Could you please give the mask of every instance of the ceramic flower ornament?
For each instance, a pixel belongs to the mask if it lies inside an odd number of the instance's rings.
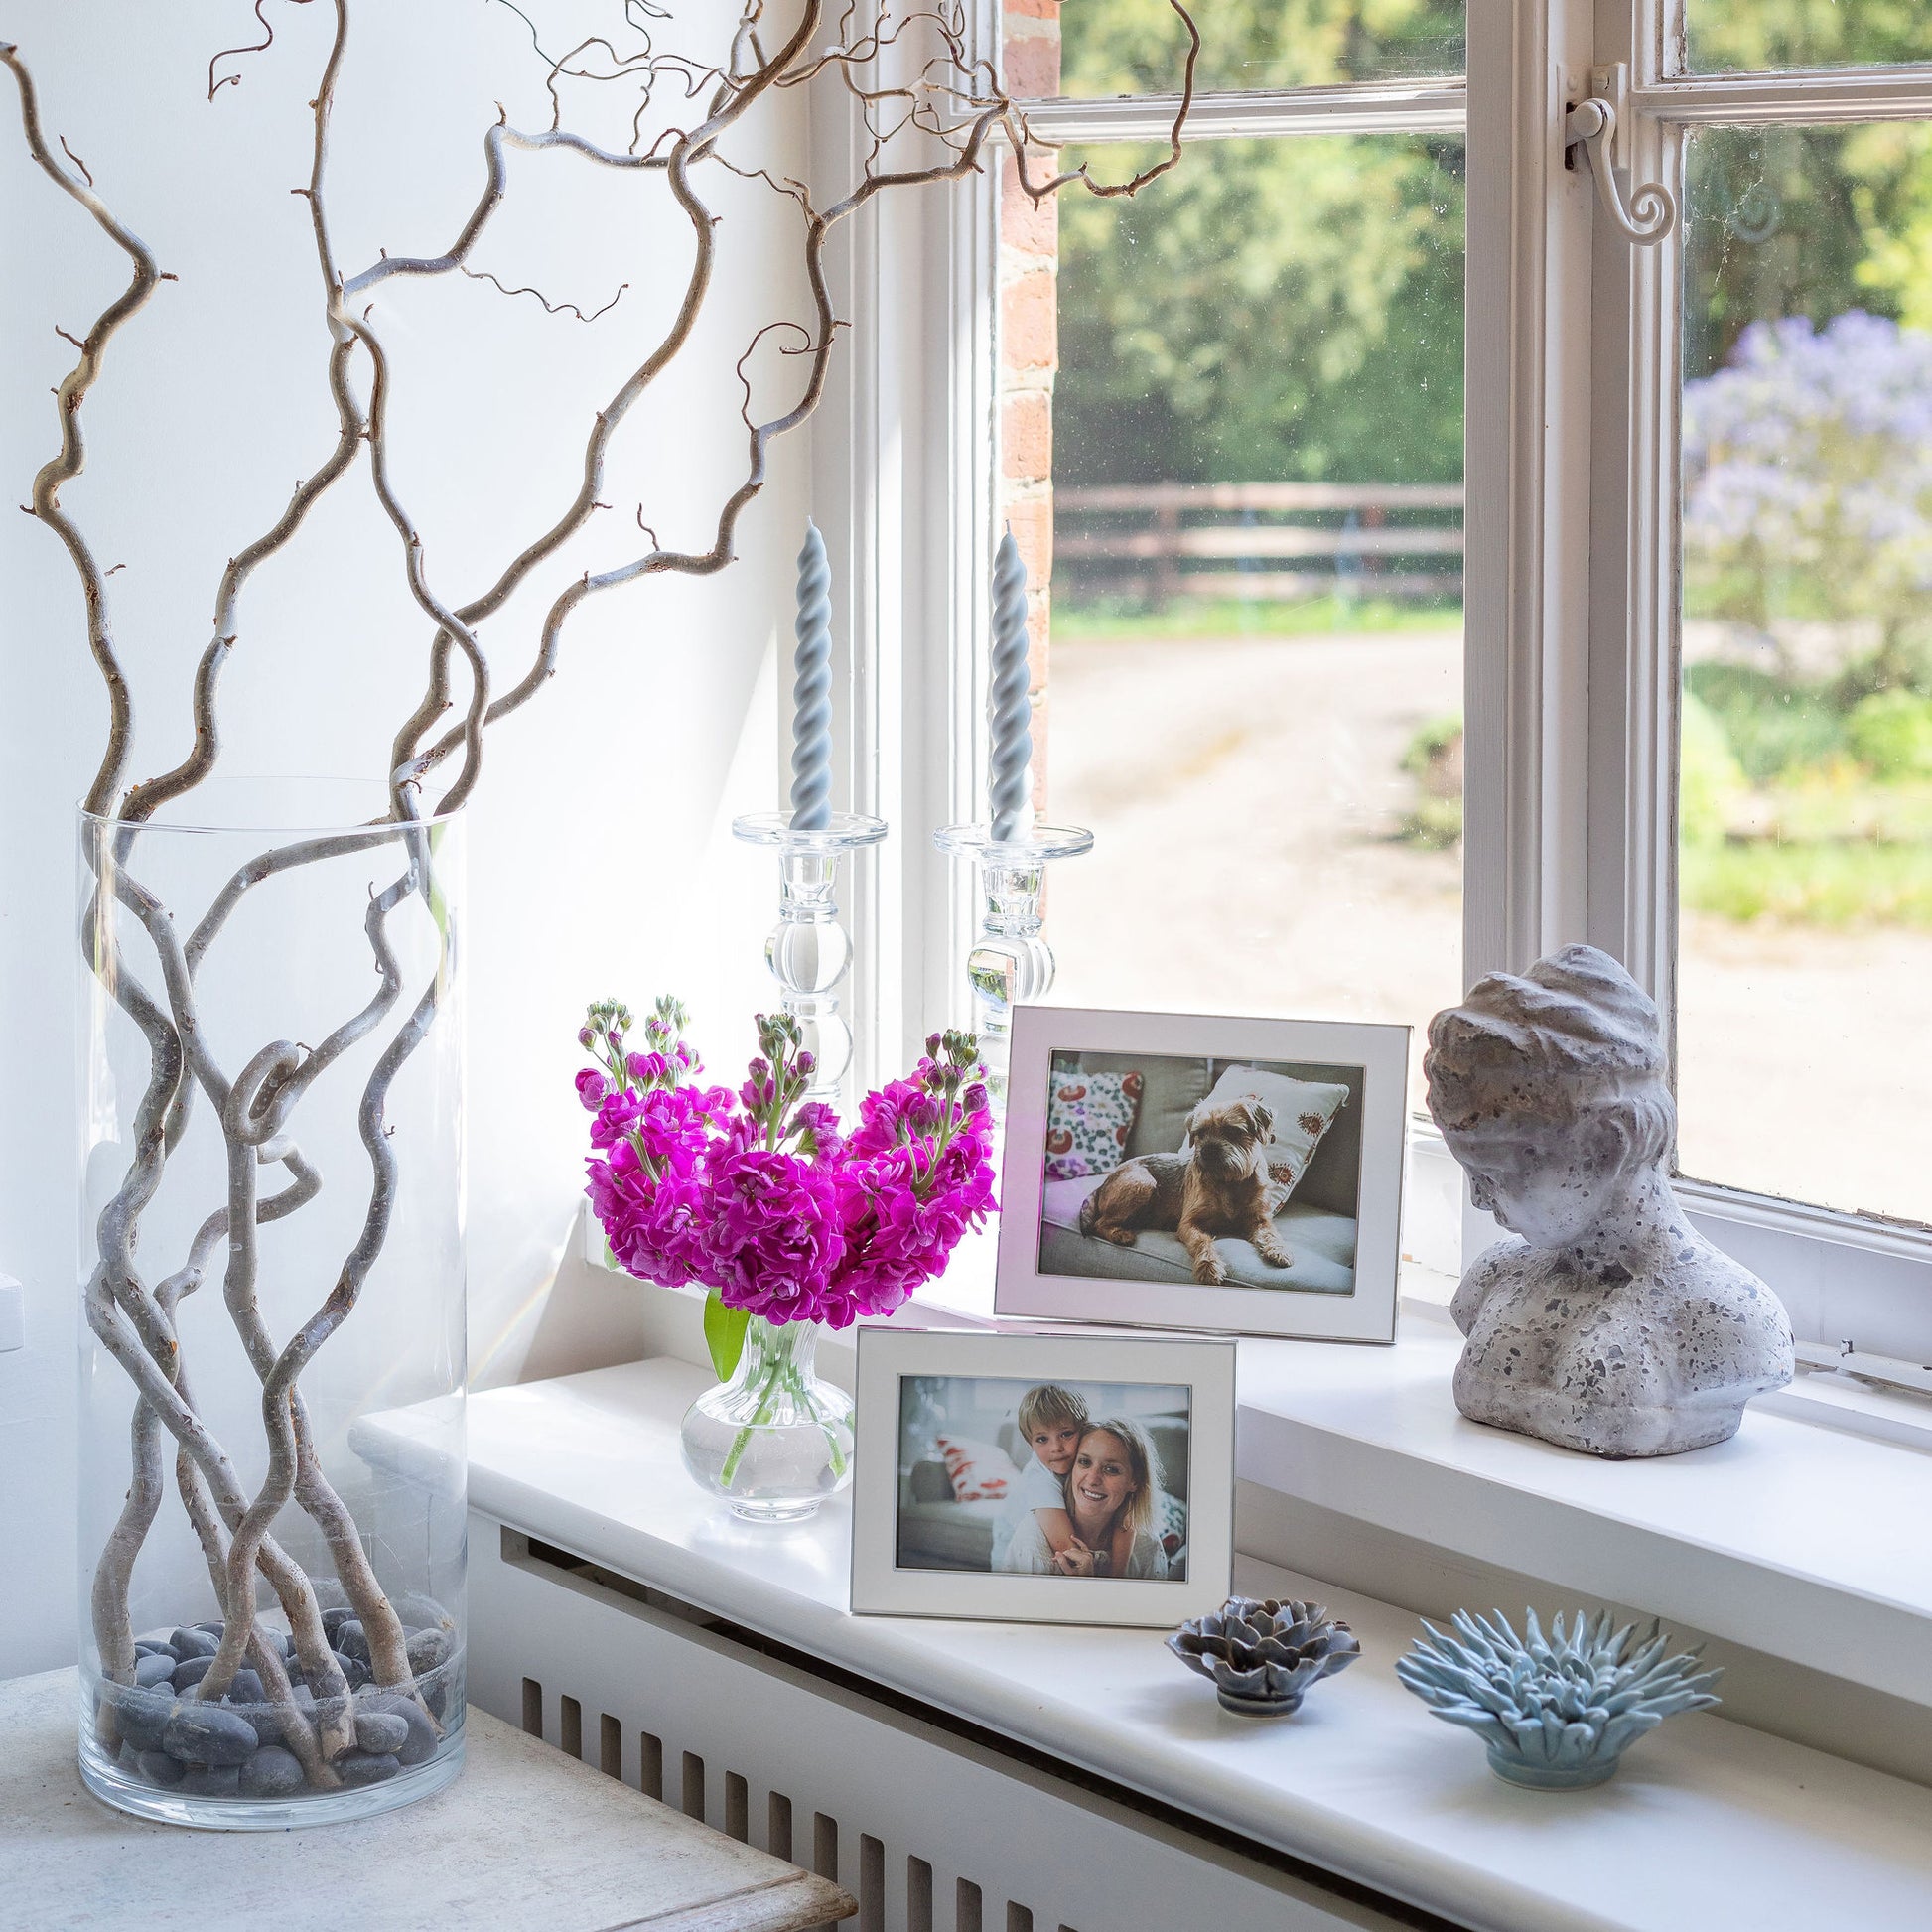
[[[1219,1611],[1184,1623],[1167,1639],[1167,1646],[1185,1666],[1214,1682],[1221,1707],[1240,1715],[1291,1715],[1315,1683],[1355,1662],[1361,1646],[1345,1622],[1329,1618],[1324,1606],[1309,1602],[1247,1599],[1231,1597]]]
[[[1580,1609],[1569,1626],[1557,1615],[1547,1637],[1531,1609],[1522,1640],[1499,1611],[1484,1619],[1458,1610],[1452,1618],[1454,1637],[1424,1624],[1427,1635],[1395,1666],[1400,1681],[1443,1720],[1476,1731],[1485,1741],[1491,1769],[1505,1781],[1538,1789],[1581,1788],[1604,1782],[1614,1773],[1626,1746],[1671,1716],[1720,1704],[1711,1691],[1722,1671],[1698,1672],[1698,1653],[1667,1654],[1672,1640],[1655,1625],[1639,1640],[1632,1625],[1614,1629],[1607,1611],[1589,1621]]]

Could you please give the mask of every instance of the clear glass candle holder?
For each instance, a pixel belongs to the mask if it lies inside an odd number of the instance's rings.
[[[836,897],[844,855],[878,843],[888,834],[885,821],[860,814],[830,813],[824,829],[797,830],[790,811],[741,816],[733,824],[734,836],[743,842],[775,850],[779,866],[779,918],[765,942],[766,965],[781,989],[782,1009],[798,1022],[803,1046],[815,1056],[809,1098],[837,1106],[853,1053],[853,1033],[841,1009],[839,991],[851,964],[852,942],[841,921]]]
[[[1035,824],[1023,837],[997,840],[989,823],[956,824],[934,832],[934,844],[943,852],[973,861],[979,877],[979,923],[966,964],[974,1019],[994,1109],[1005,1114],[1013,1007],[1041,1001],[1053,984],[1057,963],[1043,935],[1042,897],[1048,863],[1080,856],[1092,848],[1093,834],[1082,828]]]

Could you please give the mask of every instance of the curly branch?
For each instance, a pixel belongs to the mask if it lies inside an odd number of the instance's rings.
[[[1122,183],[1102,185],[1093,181],[1086,165],[1055,174],[1035,185],[1028,175],[1027,154],[1035,142],[1025,114],[1010,108],[1004,119],[1013,142],[1020,187],[1037,205],[1076,181],[1098,198],[1130,197],[1176,166],[1181,158],[1183,130],[1192,108],[1201,39],[1196,23],[1181,0],[1168,0],[1171,7],[1184,25],[1189,41],[1184,67],[1182,93],[1169,134],[1169,152],[1161,160]]]
[[[238,72],[215,78],[215,69],[222,60],[267,52],[274,44],[275,34],[263,11],[267,0],[254,0],[253,12],[264,33],[264,39],[259,43],[225,49],[214,55],[209,61],[207,99],[213,101],[220,87],[230,85],[238,87],[242,77]],[[312,0],[290,0],[291,5],[312,5]]]
[[[536,289],[528,286],[509,288],[489,271],[476,271],[462,266],[461,271],[466,277],[490,283],[506,296],[532,296],[551,315],[570,314],[583,323],[593,323],[616,306],[630,285],[624,282],[608,302],[588,315],[576,305],[568,302],[553,304]]]
[[[18,89],[26,143],[33,160],[61,190],[82,206],[133,264],[133,276],[121,296],[100,314],[86,338],[77,363],[57,389],[62,425],[62,451],[39,470],[33,484],[33,513],[60,537],[80,579],[86,608],[90,648],[108,692],[111,716],[104,758],[83,799],[86,810],[99,814],[109,809],[129,758],[132,723],[131,697],[112,634],[104,577],[88,543],[59,503],[60,488],[83,473],[85,458],[80,409],[99,374],[106,348],[118,329],[147,303],[162,275],[146,244],[116,217],[87,182],[77,178],[53,157],[44,136],[36,89],[14,44],[0,42],[0,64],[11,69]]]

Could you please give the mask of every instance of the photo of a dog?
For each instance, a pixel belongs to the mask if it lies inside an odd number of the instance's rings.
[[[1273,1215],[1283,1199],[1268,1155],[1276,1114],[1266,1102],[1251,1093],[1224,1105],[1202,1102],[1187,1118],[1187,1149],[1174,1154],[1155,1153],[1121,1162],[1083,1201],[1078,1217],[1081,1231],[1128,1248],[1143,1228],[1174,1232],[1185,1249],[1196,1281],[1212,1287],[1227,1282],[1228,1270],[1215,1248],[1216,1236],[1234,1236],[1248,1239],[1266,1264],[1288,1270],[1295,1260],[1274,1228]]]
[[[1354,1292],[1364,1074],[1362,1067],[1158,1054],[1055,1050],[1051,1055],[1041,1181],[1038,1269],[1042,1273],[1347,1296]]]

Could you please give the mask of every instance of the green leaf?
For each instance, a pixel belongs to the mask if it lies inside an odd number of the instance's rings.
[[[715,1371],[721,1381],[730,1380],[742,1355],[751,1311],[729,1308],[724,1304],[718,1291],[714,1290],[706,1298],[703,1320],[705,1336]]]

